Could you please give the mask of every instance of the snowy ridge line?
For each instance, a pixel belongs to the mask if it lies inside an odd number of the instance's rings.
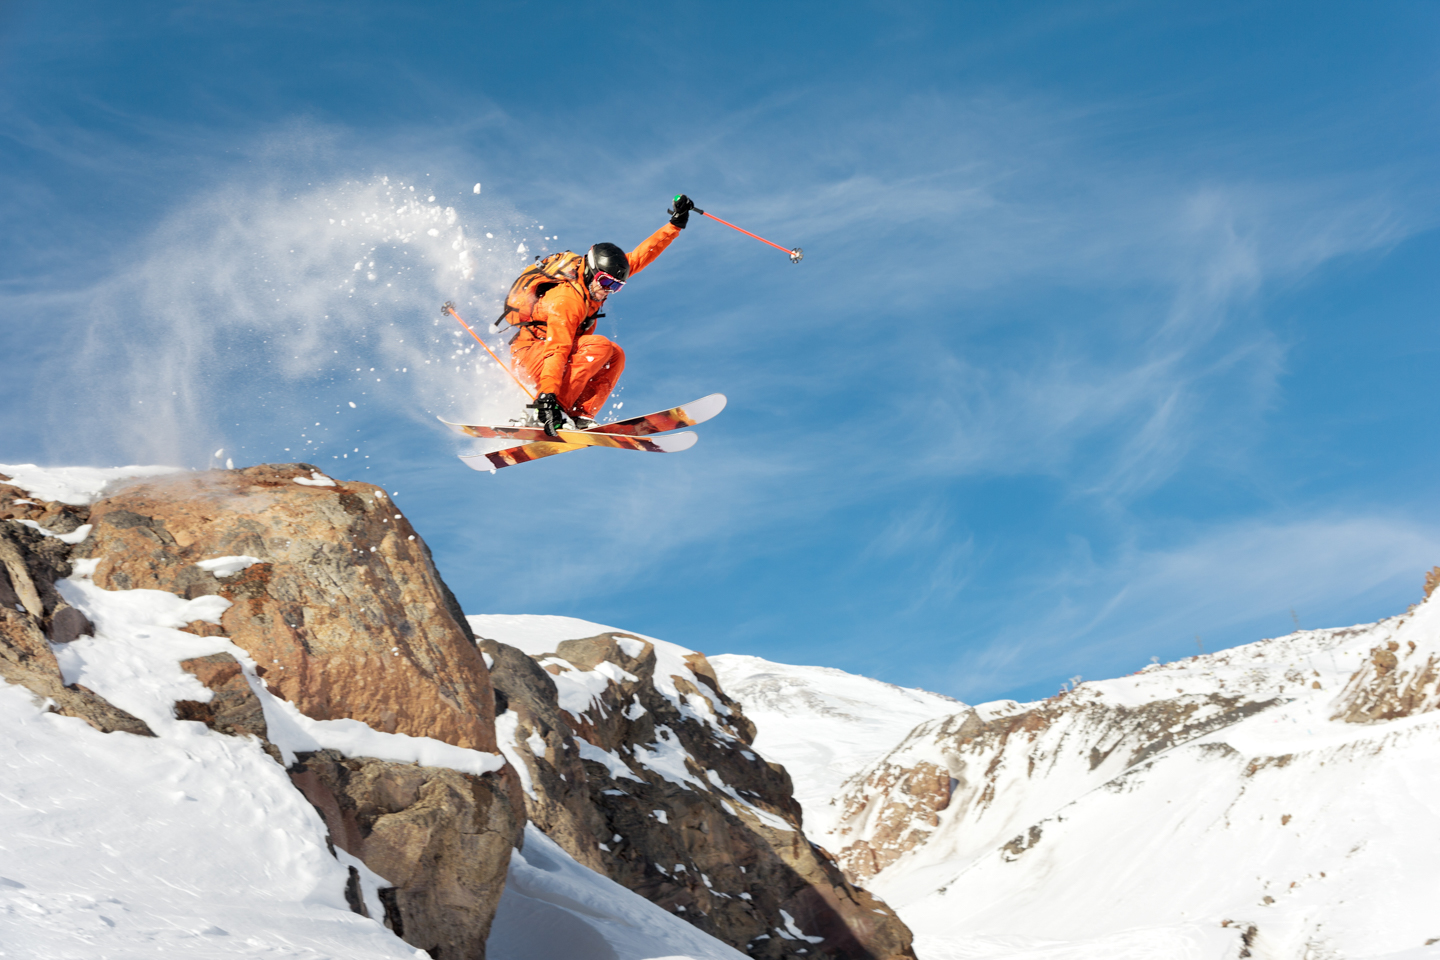
[[[1202,722],[1199,730],[1184,739],[1166,743],[1163,748],[1156,750],[1153,744],[1145,748],[1140,757],[1130,760],[1125,768],[1113,777],[1090,787],[1030,823],[1030,830],[1052,821],[1063,820],[1062,813],[1097,792],[1114,792],[1121,782],[1163,760],[1172,753],[1241,723],[1258,714],[1294,702],[1294,698],[1284,700],[1273,698],[1266,701],[1250,701],[1231,713],[1219,714]],[[842,789],[860,789],[870,770],[861,770],[848,779]],[[992,850],[1004,850],[1008,845],[1024,839],[1025,830],[1009,841],[996,843]],[[923,736],[929,732],[927,724],[915,729],[911,736]],[[886,870],[903,870],[905,864],[903,858]],[[957,879],[977,864],[975,859],[956,875]],[[1048,703],[1058,698],[1048,698],[1036,704]]]
[[[853,802],[835,848],[847,866],[870,869],[869,882],[913,928],[921,957],[1081,960],[1103,957],[1299,960],[1414,960],[1435,955],[1428,865],[1440,857],[1440,837],[1413,827],[1440,817],[1440,604],[1431,597],[1407,614],[1368,625],[1305,631],[1084,684],[988,723],[960,717],[927,721],[845,787]]]
[[[1049,823],[1065,822],[1064,813],[1084,802],[1092,795],[1102,792],[1116,793],[1126,780],[1135,779],[1158,763],[1164,762],[1170,754],[1231,726],[1240,723],[1259,712],[1293,702],[1293,698],[1282,702],[1271,700],[1260,705],[1260,709],[1236,718],[1209,730],[1199,733],[1140,760],[1133,761],[1125,770],[1108,780],[1096,785],[1067,801],[1050,813],[1032,822],[1027,829],[1008,841],[991,848],[992,854],[1009,849],[1014,845],[1023,845],[1038,829]],[[949,884],[957,881],[983,862],[978,857],[973,859],[953,877],[950,882],[939,888],[942,893]],[[903,861],[897,861],[892,868],[903,868]]]
[[[88,505],[106,495],[123,481],[186,472],[184,468],[165,466],[130,466],[109,468],[75,467],[44,468],[31,464],[14,465],[0,464],[0,475],[11,477],[8,484],[21,488],[43,500],[78,506]]]

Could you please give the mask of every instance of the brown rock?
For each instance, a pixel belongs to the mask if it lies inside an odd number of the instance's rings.
[[[200,722],[219,733],[236,736],[251,736],[260,740],[265,751],[279,762],[283,762],[277,748],[268,742],[268,731],[260,699],[251,688],[238,661],[229,653],[218,653],[213,655],[189,659],[180,663],[180,667],[193,675],[214,694],[208,702],[185,700],[175,702],[175,712],[178,719]]]
[[[51,699],[53,712],[81,718],[102,732],[124,732],[153,737],[148,725],[83,686],[65,684],[45,633],[55,629],[55,620],[67,611],[79,614],[63,602],[54,586],[55,580],[71,573],[65,558],[66,545],[19,524],[0,522],[0,676],[8,682],[22,684],[38,696]]]
[[[40,500],[21,488],[6,483],[10,478],[0,473],[0,520],[11,519],[29,520],[54,533],[63,534],[71,533],[86,522],[87,507]]]
[[[1351,723],[1371,723],[1397,719],[1440,708],[1440,644],[1418,648],[1413,644],[1402,652],[1394,641],[1372,649],[1370,660],[1354,673],[1337,699],[1332,719],[1341,719]]]
[[[362,860],[394,886],[381,891],[385,924],[406,941],[440,960],[473,960],[484,957],[485,943],[508,869],[510,850],[521,841],[524,820],[513,807],[509,789],[500,775],[475,776],[450,770],[370,759],[348,759],[331,750],[301,756],[289,774],[326,821],[333,843]]]
[[[363,483],[300,484],[319,472],[306,463],[176,475],[138,482],[92,505],[89,518],[95,529],[76,553],[101,558],[94,580],[105,589],[158,588],[191,598],[215,593],[233,601],[222,617],[222,631],[254,657],[267,687],[314,719],[354,718],[382,731],[430,737],[463,747],[494,751],[493,696],[487,671],[455,599],[436,572],[429,551],[382,489]],[[218,578],[193,564],[206,558],[249,555],[262,560],[233,576]]]
[[[526,742],[520,752],[534,787],[529,795],[517,794],[517,802],[524,807],[527,819],[562,846],[574,859],[597,872],[606,873],[599,843],[609,836],[602,813],[591,801],[585,768],[576,749],[572,730],[557,703],[555,686],[550,674],[533,659],[516,648],[481,639],[481,646],[494,660],[491,677],[496,679],[497,713],[509,713],[516,724],[517,740]],[[544,744],[535,750],[530,743]],[[497,679],[504,676],[503,688]]]
[[[532,660],[517,649],[481,638],[481,647],[494,658],[493,677],[507,711],[515,713],[515,750],[526,765],[535,793],[525,801],[530,818],[572,856],[708,933],[757,958],[825,957],[871,960],[912,957],[910,931],[881,902],[848,881],[828,855],[804,837],[789,778],[782,766],[766,763],[749,749],[754,727],[724,691],[701,653],[686,657],[687,675],[671,679],[689,706],[685,715],[655,688],[655,646],[644,640],[634,657],[619,642],[641,640],[621,633],[561,643],[555,653]],[[559,709],[554,676],[599,668],[611,678],[598,702],[577,716]],[[676,784],[639,761],[657,752],[683,757],[688,781]],[[819,944],[789,938],[780,911],[784,910],[807,936],[823,938]],[[580,758],[581,743],[612,753],[611,764]],[[716,718],[713,724],[695,718],[706,713]]]

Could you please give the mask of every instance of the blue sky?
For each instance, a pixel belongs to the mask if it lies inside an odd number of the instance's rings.
[[[0,462],[211,464],[303,460],[393,489],[469,612],[566,614],[623,626],[702,649],[829,665],[975,700],[1046,695],[1072,675],[1100,677],[1281,632],[1375,620],[1418,600],[1422,571],[1440,560],[1434,417],[1440,239],[1440,10],[1430,3],[1001,3],[573,4],[181,2],[113,4],[0,1],[0,430]],[[439,322],[438,303],[451,298],[480,321],[531,254],[610,240],[629,247],[660,225],[668,196],[683,190],[716,214],[807,253],[802,264],[711,222],[696,223],[609,308],[605,327],[627,350],[624,414],[722,391],[731,403],[690,452],[664,457],[592,450],[490,475],[467,471],[454,456],[471,449],[432,418],[500,416],[517,402],[503,377]]]

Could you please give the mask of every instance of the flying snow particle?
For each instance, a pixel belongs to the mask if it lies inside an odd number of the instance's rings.
[[[477,195],[481,193],[481,183],[476,183],[473,188],[473,193]]]
[[[352,409],[356,408],[356,404],[352,401],[350,403],[349,401],[349,405]]]
[[[488,232],[484,235],[488,238],[494,239],[493,238],[493,234]]]
[[[516,253],[519,254],[525,254],[529,250],[523,242],[517,246]]]
[[[215,452],[214,457],[215,459],[219,459],[224,453],[224,449],[222,448]]]
[[[226,463],[226,469],[234,470],[233,459],[227,458]]]

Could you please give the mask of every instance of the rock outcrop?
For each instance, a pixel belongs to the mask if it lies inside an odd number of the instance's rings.
[[[83,719],[102,732],[123,732],[151,737],[152,732],[144,722],[82,686],[66,685],[49,643],[69,642],[93,629],[86,618],[59,595],[54,583],[70,574],[69,545],[32,527],[0,519],[0,678],[26,687],[38,696],[50,699],[54,712]],[[0,517],[24,513],[50,520],[59,517],[81,520],[68,505],[34,501],[17,488],[0,483]],[[14,500],[26,500],[15,510]]]
[[[71,534],[86,522],[88,507],[36,498],[27,491],[8,482],[11,478],[0,473],[0,520],[12,519],[25,521],[56,534]]]
[[[218,595],[232,601],[219,630],[255,658],[267,687],[314,719],[353,718],[384,732],[430,737],[467,748],[494,752],[493,695],[486,669],[459,607],[435,569],[427,548],[383,491],[368,484],[332,480],[308,464],[297,464],[167,476],[137,483],[93,504],[88,520],[94,527],[75,555],[99,559],[93,582],[105,589],[158,589],[187,597]],[[248,563],[228,575],[223,567],[212,572],[197,563],[229,557]]]
[[[509,791],[495,789],[494,780],[450,770],[364,758],[345,758],[331,749],[302,756],[290,770],[291,779],[325,818],[333,844],[357,857],[395,886],[379,891],[384,911],[383,922],[402,938],[438,960],[470,960],[481,957],[505,880],[511,848],[520,842],[524,812],[514,809]]]
[[[175,701],[174,709],[177,719],[200,722],[219,733],[231,736],[250,736],[260,741],[264,750],[276,761],[284,763],[280,752],[270,741],[262,704],[244,674],[242,666],[230,653],[219,653],[181,661],[180,667],[195,676],[211,693],[211,699],[205,702],[190,700]]]
[[[1411,610],[1393,637],[1373,647],[1367,660],[1351,678],[1335,703],[1333,718],[1353,723],[1370,723],[1392,720],[1440,709],[1440,600],[1433,596],[1440,572],[1438,567],[1426,574],[1425,601]]]
[[[203,636],[224,636],[249,653],[266,688],[315,720],[355,718],[384,733],[401,733],[488,752],[495,751],[494,698],[487,668],[454,598],[436,572],[428,550],[383,491],[370,485],[335,481],[304,463],[164,477],[131,483],[87,507],[47,504],[21,495],[24,520],[51,522],[87,535],[75,546],[15,523],[0,523],[0,600],[16,599],[0,612],[1,670],[103,729],[148,729],[81,688],[64,688],[46,640],[68,640],[89,623],[68,622],[54,580],[71,574],[70,557],[87,559],[96,585],[109,590],[154,589],[188,598],[218,595],[230,601],[218,627],[198,620],[187,629]],[[510,849],[522,839],[524,818],[515,771],[479,775],[325,751],[300,755],[289,772],[295,784],[323,815],[335,846],[356,856],[393,886],[379,890],[386,924],[408,942],[443,960],[480,959],[506,876]],[[237,658],[224,652],[181,662],[211,693],[210,699],[177,701],[176,718],[197,721],[222,734],[255,738],[278,761],[282,752],[270,742],[263,706]],[[349,899],[356,912],[367,912],[353,871]]]
[[[805,837],[787,773],[749,750],[754,728],[722,690],[703,655],[625,634],[613,633],[560,643],[553,653],[531,658],[516,648],[481,638],[481,647],[493,660],[493,676],[504,710],[498,721],[502,748],[524,772],[528,816],[575,858],[757,959],[814,956],[871,960],[912,957],[909,930],[882,902],[848,882],[829,856]]]

